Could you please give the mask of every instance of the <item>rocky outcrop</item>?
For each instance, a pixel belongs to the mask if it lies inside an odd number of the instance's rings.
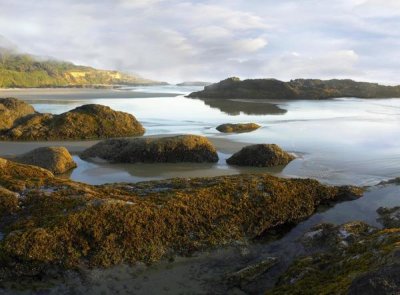
[[[221,98],[258,99],[288,100],[299,99],[311,99],[315,100],[339,97],[377,98],[385,98],[400,97],[400,86],[385,86],[374,83],[358,82],[351,80],[340,80],[336,79],[330,80],[306,79],[298,79],[285,82],[274,79],[250,79],[241,81],[239,78],[229,78],[218,83],[207,86],[202,91],[191,93],[188,97],[201,98]]]
[[[227,123],[229,124],[223,124],[216,127],[217,130],[223,133],[235,133],[250,132],[255,130],[261,127],[260,125],[253,123],[245,123],[231,124]]]
[[[398,247],[400,240],[400,228],[380,229],[373,227],[361,222],[351,222],[346,224],[338,226],[331,224],[321,224],[311,229],[302,239],[307,255],[295,260],[286,272],[279,280],[277,286],[267,294],[358,294],[400,294],[399,266],[400,262],[400,252]]]
[[[118,184],[93,186],[55,177],[48,171],[34,166],[29,166],[5,160],[0,160],[0,186],[17,197],[18,205],[11,213],[4,209],[1,221],[4,238],[0,245],[0,278],[14,278],[23,275],[36,277],[50,269],[80,267],[86,265],[104,267],[122,263],[152,262],[175,255],[184,255],[200,250],[260,237],[281,225],[298,223],[314,213],[319,206],[362,195],[360,190],[322,185],[318,181],[307,179],[281,179],[268,175],[243,175],[187,179],[174,179],[133,184]],[[264,271],[270,266],[269,261],[244,270],[235,275],[250,277]]]
[[[154,138],[116,139],[103,141],[95,145],[84,151],[81,155],[81,159],[95,158],[99,158],[116,163],[134,163],[138,162],[153,163],[157,162],[160,163],[193,162],[217,162],[218,158],[217,151],[210,141],[206,137],[191,135],[181,135],[172,137]]]
[[[12,127],[7,130],[0,131],[0,140],[67,140],[90,139],[100,139],[114,137],[123,137],[143,135],[145,130],[135,117],[130,114],[113,110],[106,106],[91,104],[78,107],[68,112],[58,115],[36,113],[20,118]]]
[[[50,171],[55,174],[62,174],[72,169],[77,167],[77,166],[72,157],[66,148],[62,147],[42,147],[33,150],[23,155],[17,157],[13,159],[14,161],[25,164],[41,167]]]
[[[278,145],[274,144],[258,144],[245,147],[243,149],[236,153],[226,160],[227,163],[231,165],[245,166],[268,167],[283,165],[287,165],[291,161],[295,159],[294,156],[282,150]]]
[[[5,130],[12,128],[17,121],[22,118],[28,115],[34,114],[35,112],[34,108],[28,104],[24,102],[14,98],[0,98],[0,131]]]

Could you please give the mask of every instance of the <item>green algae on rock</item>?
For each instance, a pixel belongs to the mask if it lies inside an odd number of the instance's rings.
[[[34,114],[35,112],[34,108],[30,105],[26,103],[15,98],[0,98],[0,131],[5,130],[12,128],[17,121],[25,116]]]
[[[378,229],[361,222],[353,222],[338,226],[327,224],[322,224],[315,227],[303,237],[303,242],[309,254],[294,261],[287,271],[282,275],[274,289],[266,293],[269,294],[397,294],[400,290],[399,280],[394,277],[394,271],[399,269],[400,257],[400,228]],[[374,293],[378,288],[380,292]],[[383,275],[387,275],[386,280]]]
[[[62,147],[42,147],[33,150],[25,154],[18,156],[12,160],[20,163],[37,166],[48,170],[55,174],[62,174],[72,169],[77,167],[77,166],[72,157],[66,148]]]
[[[287,165],[291,161],[295,159],[295,157],[281,149],[278,145],[274,144],[258,144],[254,145],[246,146],[226,160],[227,163],[231,165],[246,166],[269,167],[277,166],[282,165]]]
[[[143,127],[136,119],[133,115],[126,113],[113,110],[106,106],[91,104],[78,107],[70,111],[57,115],[36,113],[27,115],[15,122],[11,128],[0,131],[0,140],[30,140],[34,141],[43,140],[66,140],[89,139],[99,139],[115,137],[119,137],[138,136],[143,135],[145,131]]]
[[[3,209],[1,222],[4,238],[0,244],[0,276],[11,277],[25,274],[30,276],[44,272],[50,267],[69,268],[84,264],[92,266],[108,266],[122,263],[153,262],[172,255],[186,255],[195,251],[230,244],[239,240],[254,239],[283,224],[296,224],[314,213],[318,206],[358,197],[363,193],[360,189],[351,187],[335,187],[323,185],[312,179],[281,179],[268,175],[244,175],[145,182],[137,184],[121,184],[93,186],[55,177],[48,171],[37,167],[24,165],[1,159],[0,185],[6,190],[18,195],[18,207],[11,206],[11,210]]]
[[[192,162],[209,162],[213,163],[218,161],[218,155],[214,146],[206,137],[194,135],[179,135],[179,136],[156,138],[115,139],[107,140],[100,142],[84,151],[81,155],[81,159],[99,158],[116,163],[130,163],[143,162],[152,163],[156,162],[163,163]]]
[[[253,123],[245,123],[231,124],[227,123],[229,124],[223,124],[216,127],[217,130],[224,133],[233,133],[250,132],[255,130],[261,127],[260,125]]]

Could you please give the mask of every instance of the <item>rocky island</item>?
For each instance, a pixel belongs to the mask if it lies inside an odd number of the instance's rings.
[[[213,99],[260,99],[283,100],[308,99],[317,100],[341,97],[374,98],[389,98],[400,97],[400,86],[386,86],[375,83],[359,82],[351,80],[341,80],[337,79],[329,80],[307,79],[298,79],[285,82],[274,79],[247,79],[242,81],[239,78],[233,77],[205,87],[203,91],[194,92],[188,95],[193,98]]]

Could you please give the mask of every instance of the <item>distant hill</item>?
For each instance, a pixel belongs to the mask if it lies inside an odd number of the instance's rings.
[[[212,84],[214,84],[210,82],[196,81],[186,81],[181,83],[175,84],[178,86],[200,86],[202,87],[207,86]]]
[[[6,50],[0,50],[0,88],[17,88],[40,87],[86,87],[118,85],[158,85],[167,83],[154,81],[137,76],[109,70],[101,70],[85,66],[81,66],[68,62],[53,60],[44,60],[28,54],[19,54]]]
[[[351,80],[340,80],[336,79],[330,80],[306,79],[298,79],[285,82],[274,79],[250,79],[242,81],[238,78],[233,77],[205,87],[203,91],[191,93],[188,97],[207,98],[236,98],[259,99],[289,99],[313,99],[315,100],[342,97],[373,98],[385,98],[400,97],[400,86],[385,86],[374,83],[358,82]]]

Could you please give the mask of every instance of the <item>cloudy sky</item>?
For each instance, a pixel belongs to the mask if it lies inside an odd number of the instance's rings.
[[[99,68],[114,69],[140,74],[145,77],[172,82],[191,80],[215,81],[230,76],[238,76],[243,78],[272,77],[287,80],[293,78],[349,78],[389,83],[400,83],[400,0],[224,0],[220,1],[190,0],[0,0],[0,44],[14,45],[21,51],[43,56],[49,56]]]

